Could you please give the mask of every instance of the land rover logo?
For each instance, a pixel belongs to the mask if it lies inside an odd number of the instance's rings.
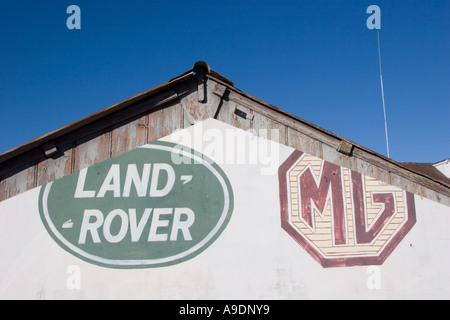
[[[92,166],[81,171],[48,184],[42,187],[39,199],[39,207],[41,218],[46,228],[55,241],[67,251],[84,260],[98,265],[115,268],[135,268],[158,267],[180,263],[197,255],[214,242],[227,225],[233,211],[233,194],[230,182],[219,166],[203,155],[185,147],[177,148],[174,144],[155,142]]]

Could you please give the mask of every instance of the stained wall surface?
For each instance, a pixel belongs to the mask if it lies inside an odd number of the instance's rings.
[[[260,138],[245,130],[240,130],[217,120],[210,119],[163,138],[164,143],[173,143],[195,149],[213,160],[223,171],[230,183],[233,195],[233,212],[225,229],[206,250],[188,260],[168,266],[144,268],[113,268],[90,262],[60,245],[44,225],[41,213],[42,187],[35,188],[0,203],[0,241],[3,258],[0,264],[0,298],[53,299],[297,299],[404,299],[450,298],[448,269],[450,265],[448,257],[450,207],[418,196],[413,196],[415,223],[401,238],[387,257],[380,260],[364,258],[355,264],[350,260],[349,265],[325,265],[284,227],[280,194],[280,167],[296,151],[292,148]],[[229,135],[254,150],[246,152],[247,160],[226,156],[229,147],[223,138]],[[314,219],[318,223],[333,218],[330,209],[334,202],[330,191],[325,208],[320,208],[319,201],[311,200],[315,205]],[[401,189],[382,183],[376,194],[399,192],[395,204],[396,212],[403,210]],[[388,204],[379,199],[373,205],[380,221]],[[348,218],[345,233],[354,236],[357,225]],[[376,231],[377,240],[384,241],[391,236]],[[353,250],[358,245],[337,244],[343,250]],[[332,235],[334,228],[330,225],[321,231]],[[302,160],[321,161],[312,154]],[[318,173],[316,189],[323,184]],[[144,225],[143,234],[147,235],[150,225]],[[101,244],[106,242],[100,227]],[[192,197],[201,197],[193,189]],[[388,228],[393,220],[386,219]],[[241,149],[237,141],[233,147]],[[346,205],[350,207],[355,203],[349,201]],[[157,233],[164,234],[164,226]],[[341,261],[347,255],[340,253]],[[374,224],[368,220],[370,230]],[[86,184],[85,191],[92,188]],[[109,199],[114,199],[110,190]],[[366,246],[377,246],[375,242]]]
[[[450,195],[448,186],[261,101],[235,88],[227,79],[190,72],[138,96],[111,107],[0,156],[0,240],[3,257],[0,267],[0,297],[38,299],[108,299],[112,298],[189,299],[260,299],[315,298],[332,299],[449,298],[449,243]],[[108,218],[105,203],[120,203],[124,187],[152,184],[150,176],[145,180],[145,168],[154,174],[155,161],[141,164],[119,160],[133,157],[137,150],[150,149],[151,143],[175,145],[192,150],[211,159],[219,180],[231,190],[217,204],[228,204],[228,214],[199,245],[184,250],[186,258],[167,263],[126,268],[109,265],[106,258],[83,254],[108,242],[109,250],[120,258],[125,251],[119,245],[134,234],[139,241],[129,241],[130,248],[142,239],[156,239],[152,245],[158,248],[159,240],[173,241],[173,248],[188,246],[206,226],[193,230],[200,220],[199,210],[180,205],[177,217],[174,203],[182,199],[169,193],[149,202],[172,207],[173,210],[142,213],[124,207]],[[89,180],[95,170],[100,178],[91,203],[100,203],[100,207],[80,208],[80,214],[87,218],[74,218],[69,211],[77,207],[78,195],[86,195],[95,184]],[[183,169],[172,164],[175,188],[193,186],[194,174],[181,173]],[[209,201],[206,179],[202,187],[195,187],[182,197],[194,202]],[[53,192],[50,186],[71,185],[68,193],[69,199],[46,206]],[[136,175],[114,175],[114,169],[136,166]],[[54,207],[69,218],[54,222]],[[68,227],[75,231],[74,239],[64,238],[63,234]],[[96,201],[102,187],[105,202]],[[118,220],[123,222],[119,229],[110,229]],[[85,237],[77,237],[84,225]],[[141,261],[129,250],[133,261]],[[156,194],[164,185],[155,185]]]

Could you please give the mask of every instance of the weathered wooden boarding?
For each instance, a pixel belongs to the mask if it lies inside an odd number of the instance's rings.
[[[449,282],[450,168],[448,159],[435,164],[398,163],[262,101],[236,88],[233,82],[214,71],[204,62],[197,62],[192,69],[160,85],[0,155],[0,299],[234,299],[327,299],[450,298]]]
[[[234,87],[231,81],[210,69],[205,62],[197,62],[193,69],[154,88],[130,98],[0,155],[0,201],[4,200],[38,186],[57,179],[165,136],[177,130],[189,127],[196,122],[209,118],[214,118],[239,128],[247,130],[254,129],[257,134],[261,128],[270,133],[270,129],[278,129],[277,142],[287,145],[323,159],[370,176],[413,193],[450,206],[450,185],[444,181],[429,176],[422,172],[415,171],[400,163],[394,161],[262,101]]]

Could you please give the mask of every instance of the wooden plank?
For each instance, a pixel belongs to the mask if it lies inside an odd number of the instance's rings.
[[[73,155],[74,162],[73,171],[76,172],[84,168],[88,167],[92,165],[110,158],[110,146],[111,132],[108,131],[103,133],[88,136],[81,140],[77,141],[77,145],[74,150],[74,157]]]
[[[187,127],[196,123],[197,122],[202,121],[215,116],[217,109],[221,103],[222,97],[226,91],[226,87],[210,79],[206,84],[207,92],[205,103],[199,102],[200,98],[198,98],[198,91],[193,91],[188,95],[181,99],[181,103],[183,107],[184,111],[184,127]]]
[[[185,128],[190,126],[194,124],[200,118],[197,112],[198,112],[198,106],[199,104],[197,96],[197,91],[194,91],[182,98],[180,103],[181,103],[183,111],[183,127]]]
[[[380,181],[390,184],[390,172],[380,167],[358,158],[355,158],[356,163],[356,167],[355,171],[356,171]]]
[[[390,173],[390,178],[391,184],[407,191],[437,202],[448,205],[450,206],[450,197],[444,195],[437,192],[424,187],[410,180],[400,176],[394,173]]]
[[[166,136],[172,133],[176,130],[183,128],[182,106],[179,102],[178,104],[168,107],[153,111],[153,112],[148,115],[148,142],[156,140]]]
[[[232,113],[230,114],[231,118],[231,124],[236,127],[244,130],[248,130],[252,128],[252,119],[254,115],[254,111],[245,106],[236,103],[234,107],[228,111]],[[245,113],[246,117],[245,118],[240,115],[236,112],[237,109],[241,113]]]
[[[16,173],[34,165],[36,163],[44,156],[44,152],[42,148],[38,148],[30,151],[26,153],[22,154],[15,158],[10,159],[0,164],[0,176],[8,177]]]
[[[321,142],[337,148],[342,139],[335,135],[325,130],[307,122],[301,119],[292,117],[287,114],[272,109],[262,104],[256,102],[235,92],[230,92],[229,99],[254,111],[262,114],[271,119],[279,122],[287,127],[290,127],[303,134]]]
[[[105,118],[109,119],[111,115],[117,115],[123,112],[127,113],[137,111],[139,114],[150,108],[166,103],[172,99],[176,99],[177,95],[172,88],[186,82],[197,81],[193,75],[193,71],[189,71],[162,84],[113,105],[63,127],[6,152],[0,155],[0,163],[2,164],[9,160],[21,156],[26,153],[27,160],[31,160],[30,156],[35,155],[35,149],[40,149],[42,145],[49,141],[58,139],[63,136],[67,135],[71,136],[75,135],[77,139],[83,138],[76,131],[86,127],[90,128],[95,127],[95,131],[104,128],[99,127],[98,120],[102,123]],[[125,119],[122,113],[118,121]],[[85,134],[94,133],[92,131]],[[37,158],[32,158],[33,162]]]
[[[37,184],[39,186],[63,177],[72,173],[73,165],[73,148],[70,148],[57,157],[47,159],[42,161],[37,164]]]
[[[246,106],[240,105],[233,101],[224,101],[221,107],[217,116],[217,119],[233,126],[240,129],[247,130],[252,129],[251,122],[252,121],[248,119],[253,117],[253,111]],[[235,113],[236,107],[243,112],[250,115],[247,119],[240,116]]]
[[[294,129],[288,126],[287,130],[287,134],[288,146],[309,154],[313,155],[322,159],[323,157],[323,152],[322,143],[319,141],[310,137],[309,136]]]
[[[356,171],[357,169],[356,159],[353,157],[343,154],[339,152],[335,149],[325,144],[322,144],[323,155],[323,159],[330,162],[343,167],[351,169]]]
[[[21,193],[36,187],[36,177],[35,179],[36,171],[36,166],[32,165],[24,168],[16,173],[8,177],[4,177],[0,182],[0,201],[2,201],[17,195]]]
[[[147,143],[148,119],[148,115],[144,115],[132,121],[128,121],[114,126],[111,135],[111,158],[136,148]]]
[[[274,119],[285,125],[295,131],[288,131],[288,145],[309,153],[313,155],[316,149],[314,146],[310,146],[304,137],[308,137],[332,148],[337,149],[342,140],[339,136],[303,120],[287,114],[282,111],[277,111],[276,108],[266,106],[264,102],[258,103],[243,94],[234,91],[229,94],[230,101],[239,101],[255,111],[265,115],[270,118]],[[370,169],[376,176],[380,177],[379,180],[389,183],[390,177],[388,172],[392,172],[413,182],[424,186],[429,189],[434,190],[443,197],[450,198],[449,188],[420,175],[414,173],[404,168],[399,164],[358,145],[354,145],[353,152],[353,156],[357,159],[363,160],[367,163],[375,166]],[[377,173],[375,167],[383,168]],[[316,152],[315,155],[322,158],[322,155]],[[296,131],[304,135],[302,136],[294,132]]]
[[[389,161],[387,161],[375,154],[370,153],[358,148],[354,148],[353,154],[355,158],[360,159],[378,167],[387,169],[385,171],[391,172],[414,182],[422,185],[441,194],[446,196],[450,196],[449,189],[433,180],[410,171],[406,169],[401,166]]]
[[[253,121],[251,122],[251,126],[257,136],[263,137],[284,145],[286,145],[287,133],[287,129],[284,125],[279,122],[265,116],[260,113],[254,111],[253,117]]]

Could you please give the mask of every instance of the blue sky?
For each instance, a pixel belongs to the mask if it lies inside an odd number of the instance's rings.
[[[95,112],[162,83],[190,69],[197,60],[204,60],[216,71],[234,81],[236,87],[254,96],[386,156],[386,146],[380,84],[376,31],[366,28],[366,8],[373,3],[381,8],[381,53],[390,150],[390,158],[400,162],[436,162],[450,157],[450,1],[383,1],[345,0],[293,1],[213,0],[177,1],[59,0],[25,1],[0,1],[0,116],[2,123],[0,138],[0,153],[4,152]],[[68,30],[66,8],[73,3],[81,8],[81,30]]]

